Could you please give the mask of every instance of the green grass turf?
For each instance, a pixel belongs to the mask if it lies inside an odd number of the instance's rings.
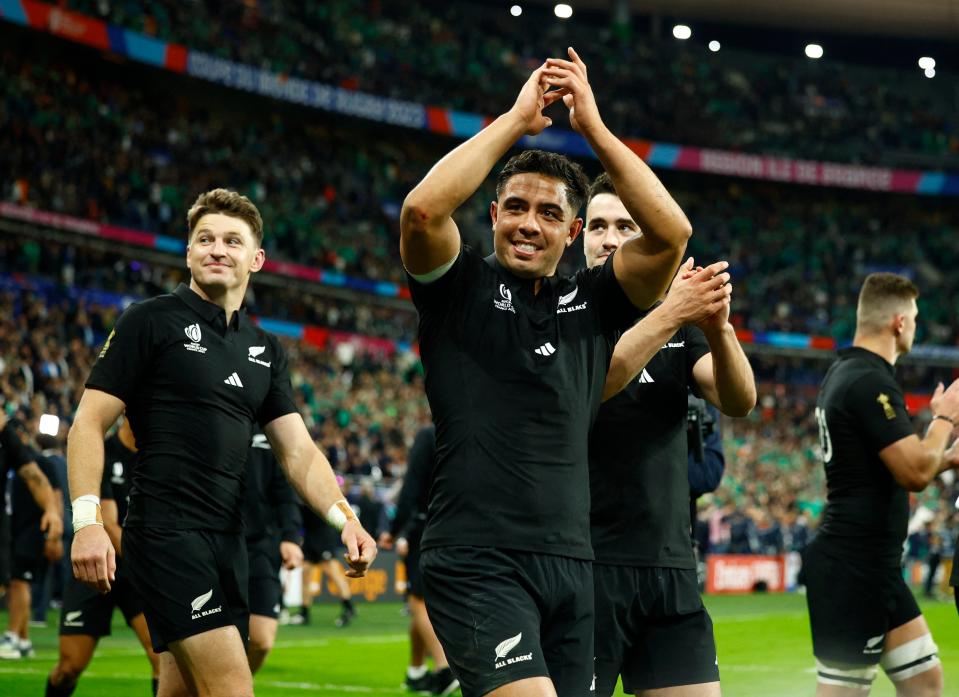
[[[358,605],[359,615],[350,627],[338,630],[332,623],[338,609],[330,604],[314,608],[312,627],[280,627],[277,646],[254,683],[259,697],[306,695],[328,697],[348,695],[402,696],[408,694],[400,687],[408,656],[407,621],[397,604]],[[780,595],[722,596],[705,598],[715,624],[724,696],[729,697],[808,697],[814,693],[815,683],[804,598],[795,594]],[[147,697],[150,693],[148,665],[136,640],[116,612],[114,619],[114,635],[103,640],[75,695],[79,697]],[[37,654],[36,658],[0,662],[0,697],[42,696],[46,676],[56,659],[56,617],[51,613],[50,627],[30,629]],[[923,609],[939,646],[946,676],[946,695],[959,695],[959,619],[951,602],[923,602]],[[871,693],[877,697],[892,697],[895,692],[888,680],[880,674]],[[6,627],[6,614],[0,614],[0,626]]]

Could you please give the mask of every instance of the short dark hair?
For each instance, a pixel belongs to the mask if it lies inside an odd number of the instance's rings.
[[[908,305],[919,296],[919,290],[911,280],[904,276],[887,272],[877,272],[867,276],[860,291],[857,309],[857,331],[870,332],[879,329],[896,314],[905,313]]]
[[[500,196],[508,180],[516,175],[526,173],[540,174],[557,180],[565,184],[567,200],[575,215],[585,202],[589,184],[588,179],[581,166],[562,155],[541,150],[532,149],[524,151],[510,158],[497,176],[496,185],[496,195]]]
[[[618,194],[613,183],[611,178],[607,172],[601,172],[595,179],[590,186],[587,199],[587,204],[596,196],[602,194],[611,194],[618,197]]]
[[[261,215],[253,202],[247,197],[235,191],[223,188],[218,188],[207,192],[200,194],[187,213],[188,231],[188,239],[191,239],[194,231],[201,218],[206,215],[218,213],[241,219],[249,225],[258,246],[262,246],[263,232],[263,224]]]

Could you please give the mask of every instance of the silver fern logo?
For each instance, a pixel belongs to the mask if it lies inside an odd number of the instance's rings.
[[[512,637],[507,639],[498,644],[495,648],[494,669],[498,669],[522,662],[532,661],[533,654],[531,652],[506,658],[522,640],[522,632]]]
[[[565,295],[560,296],[558,301],[558,305],[561,306],[568,305],[576,296],[578,292],[578,287],[575,287],[572,292]]]
[[[504,658],[508,655],[510,651],[518,645],[522,639],[522,633],[520,633],[515,636],[505,640],[496,646],[495,651],[495,660],[499,660]]]
[[[212,596],[213,590],[211,590],[195,598],[191,603],[192,612],[199,612],[206,604]]]

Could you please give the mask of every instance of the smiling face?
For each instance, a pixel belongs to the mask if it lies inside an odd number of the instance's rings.
[[[491,203],[490,212],[493,224],[495,253],[499,261],[515,275],[525,278],[540,278],[553,275],[565,248],[571,244],[582,228],[582,219],[577,218],[566,198],[566,184],[556,179],[541,174],[521,173],[511,177],[502,188],[497,201]]]
[[[601,193],[593,196],[587,204],[586,215],[586,229],[584,235],[584,250],[586,265],[590,268],[605,263],[607,257],[627,240],[640,232],[640,228],[627,211],[619,197],[611,193]]]
[[[223,292],[237,291],[244,292],[251,273],[259,271],[265,259],[265,253],[257,243],[249,224],[242,219],[220,213],[208,213],[200,218],[192,232],[187,250],[187,264],[195,283],[206,291]]]

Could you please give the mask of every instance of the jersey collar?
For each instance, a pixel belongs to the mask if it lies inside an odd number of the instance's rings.
[[[225,322],[225,311],[221,307],[202,298],[187,285],[181,282],[172,293],[178,297],[195,312],[208,322],[213,323],[220,317]],[[237,312],[233,320],[236,324],[236,329],[240,329],[245,320],[245,308],[240,308]]]
[[[856,346],[851,346],[837,350],[838,355],[843,358],[850,358],[857,357],[872,362],[885,368],[891,375],[895,375],[895,370],[894,366],[881,356],[867,349]]]

